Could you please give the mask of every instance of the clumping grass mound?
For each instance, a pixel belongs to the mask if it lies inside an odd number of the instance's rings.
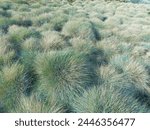
[[[63,50],[65,51],[56,52],[58,51],[53,51],[46,53],[45,53],[38,55],[35,62],[36,62],[36,70],[38,75],[41,80],[41,82],[45,85],[46,89],[45,89],[47,92],[47,87],[53,87],[59,91],[64,90],[68,88],[68,89],[72,90],[76,88],[84,87],[89,81],[88,76],[89,74],[88,69],[86,64],[86,60],[83,55],[78,54],[74,54],[74,52],[73,51]]]
[[[62,36],[58,33],[54,31],[47,31],[49,32],[45,32],[43,35],[43,41],[41,43],[41,47],[45,50],[60,50],[66,47],[67,45],[67,44],[64,39],[63,36]]]
[[[85,86],[86,88],[86,85],[90,84],[90,73],[88,70],[88,66],[86,65],[86,61],[85,57],[80,54],[76,54],[72,51],[65,50],[59,52],[53,51],[46,53],[40,54],[36,59],[36,71],[38,75],[41,86],[39,87],[40,91],[42,91],[46,93],[51,93],[49,92],[54,91],[58,97],[61,102],[61,100],[66,103],[67,105],[70,99],[71,101],[71,99],[75,92],[76,93],[80,93]]]
[[[5,68],[4,66],[0,72],[0,101],[3,106],[4,107],[6,112],[7,112],[16,107],[15,104],[16,104],[16,100],[19,96],[20,93],[21,95],[21,91],[23,91],[22,85],[21,82],[23,78],[22,75],[23,77],[23,66],[15,63],[15,64],[5,66]]]
[[[62,32],[65,36],[68,36],[73,38],[74,37],[80,37],[80,38],[94,41],[97,40],[98,35],[96,31],[90,22],[87,21],[87,19],[77,18],[79,19],[74,19],[67,22],[64,26]]]
[[[86,112],[101,113],[125,113],[150,112],[150,21],[150,8],[148,0],[0,0],[0,112],[45,113],[67,112],[68,113]]]
[[[21,46],[22,50],[27,51],[33,51],[41,49],[40,48],[40,40],[36,38],[32,37],[31,37],[27,39],[21,44]]]
[[[14,25],[10,27],[9,30],[8,34],[9,36],[9,41],[13,43],[20,43],[27,38],[32,37],[36,37],[34,38],[39,37],[41,36],[39,34],[36,30],[23,27],[19,27],[19,26]]]
[[[121,56],[117,56],[113,58],[112,59],[111,64],[112,62],[112,66],[114,66],[119,73],[122,74],[123,74],[124,79],[127,83],[131,83],[132,84],[139,89],[143,90],[144,91],[150,92],[150,87],[147,85],[149,77],[148,74],[145,69],[144,66],[140,65],[140,63],[139,63],[135,60],[131,58],[130,59],[127,55],[123,55]]]
[[[14,57],[15,53],[13,49],[11,49],[11,47],[10,43],[9,43],[7,38],[5,36],[1,36],[3,37],[0,37],[0,69],[2,65],[3,67],[3,65],[8,63],[12,61]]]
[[[13,25],[15,22],[14,20],[7,18],[4,17],[0,17],[0,30],[2,30],[2,32],[6,33],[8,30],[9,26]]]
[[[64,112],[63,107],[57,104],[54,99],[49,99],[49,102],[42,102],[40,99],[39,100],[37,95],[32,95],[29,97],[27,97],[23,95],[21,95],[18,100],[18,105],[19,103],[18,107],[17,107],[11,112],[24,113],[60,113]]]
[[[75,100],[72,105],[73,105],[74,111],[80,113],[125,113],[142,112],[148,112],[148,109],[144,106],[140,105],[135,99],[132,99],[132,97],[124,96],[119,93],[119,91],[118,91],[113,88],[105,88],[102,86],[98,86],[100,87],[93,87],[93,88],[88,90],[83,93],[83,95],[75,99]]]
[[[59,12],[56,13],[55,14],[54,12],[53,17],[50,21],[50,26],[51,30],[58,31],[59,33],[62,29],[64,25],[68,20],[68,16],[66,14]]]

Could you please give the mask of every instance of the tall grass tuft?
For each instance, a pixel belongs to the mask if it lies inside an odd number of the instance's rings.
[[[87,19],[78,18],[78,19],[71,20],[66,23],[63,28],[62,33],[66,36],[68,36],[72,38],[75,37],[79,37],[83,39],[91,40],[92,41],[96,41],[97,39],[97,34],[96,30],[94,30],[93,26],[90,22],[89,23]]]
[[[88,70],[88,66],[87,66],[85,57],[79,53],[79,54],[74,53],[74,51],[65,50],[63,51],[53,51],[46,53],[41,54],[37,56],[35,63],[36,72],[37,72],[39,79],[42,85],[40,87],[41,91],[44,91],[45,93],[53,91],[59,99],[61,102],[61,100],[68,103],[68,100],[70,100],[74,94],[75,93],[80,93],[84,87],[88,86],[88,85],[91,81],[90,77],[90,73]]]
[[[13,59],[15,55],[15,53],[13,49],[11,49],[11,46],[9,42],[8,41],[7,37],[3,36],[1,36],[0,39],[0,69],[1,67],[1,66],[5,65],[11,62],[12,62]]]
[[[23,74],[23,66],[19,64],[15,63],[15,64],[4,66],[0,72],[0,102],[4,107],[6,111],[10,111],[11,109],[15,107],[16,103],[16,100],[21,93],[21,92],[23,88],[22,84]]]
[[[62,37],[58,32],[53,31],[50,31],[46,32],[42,35],[45,35],[43,37],[43,41],[41,42],[41,46],[45,51],[50,50],[61,50],[65,48],[66,46],[67,48],[67,42],[66,44],[64,37],[63,39],[63,35]]]
[[[27,96],[21,95],[21,97],[19,97],[17,105],[17,107],[13,110],[10,112],[21,113],[60,113],[64,112],[63,107],[63,106],[58,104],[54,99],[50,98],[49,97],[48,102],[43,102],[45,101],[40,100],[37,94],[31,94],[31,96]]]
[[[110,62],[111,62],[112,66],[114,66],[118,73],[122,74],[124,78],[124,82],[125,80],[128,84],[129,83],[139,90],[144,92],[148,92],[149,94],[150,90],[150,89],[148,85],[147,85],[149,77],[147,72],[145,71],[145,67],[136,60],[131,57],[128,56],[130,55],[123,54],[125,55],[120,55],[116,56],[113,58],[112,58]]]
[[[136,100],[130,96],[121,95],[121,93],[113,88],[106,87],[100,86],[96,87],[94,87],[90,89],[85,91],[82,96],[80,96],[77,98],[75,100],[72,104],[74,109],[74,112],[83,113],[130,113],[143,112],[147,112],[149,111],[146,107],[145,105],[142,105]]]

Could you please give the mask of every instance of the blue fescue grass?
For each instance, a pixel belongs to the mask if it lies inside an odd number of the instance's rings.
[[[105,112],[150,112],[150,69],[149,22],[149,7],[145,4],[137,4],[121,2],[115,0],[110,2],[103,0],[86,1],[77,0],[73,1],[61,0],[54,1],[46,0],[1,0],[0,3],[0,112],[94,112],[98,113]]]
[[[83,113],[130,113],[145,112],[149,112],[149,109],[144,105],[140,105],[138,101],[131,96],[127,95],[129,96],[122,95],[119,91],[114,88],[101,86],[97,86],[85,91],[82,96],[77,97],[73,103],[72,103],[74,110],[74,112]]]
[[[67,104],[74,94],[72,93],[80,93],[84,87],[88,86],[88,83],[89,85],[91,81],[90,77],[90,73],[88,70],[88,66],[87,66],[85,57],[79,53],[80,54],[77,54],[73,51],[69,50],[66,50],[62,51],[52,51],[48,53],[44,53],[37,56],[35,65],[36,71],[38,75],[41,85],[39,89],[42,89],[40,90],[46,92],[54,91],[54,94],[55,92],[57,97],[58,95],[60,102],[61,100]]]
[[[58,104],[56,100],[55,101],[55,97],[49,97],[48,96],[47,101],[43,101],[38,97],[40,96],[36,94],[32,94],[29,96],[21,95],[17,100],[17,106],[10,112],[21,113],[61,113],[66,111],[63,109],[63,105]]]
[[[16,107],[15,104],[16,106],[16,100],[21,93],[22,89],[23,90],[22,86],[23,72],[23,66],[19,64],[15,64],[17,63],[14,64],[5,66],[5,68],[4,66],[0,72],[0,101],[2,105],[3,106],[5,111],[8,112],[12,109]]]
[[[97,40],[98,35],[96,31],[96,29],[95,31],[91,23],[86,20],[88,19],[79,18],[77,19],[75,19],[71,20],[64,25],[62,32],[65,36],[74,37],[80,37],[80,38],[94,41]]]

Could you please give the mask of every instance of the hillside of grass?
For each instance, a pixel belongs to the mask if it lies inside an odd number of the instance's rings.
[[[150,112],[150,7],[149,0],[146,2],[137,2],[122,0],[75,0],[71,1],[63,0],[0,0],[0,112],[10,112],[21,113],[31,112],[70,113],[119,113],[146,113]]]

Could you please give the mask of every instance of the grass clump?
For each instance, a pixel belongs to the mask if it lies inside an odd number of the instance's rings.
[[[0,30],[2,30],[5,34],[8,30],[9,26],[14,24],[15,22],[16,21],[8,18],[6,18],[0,17]]]
[[[32,18],[33,24],[35,26],[42,26],[44,24],[49,23],[52,18],[52,14],[50,13],[44,13],[40,15]]]
[[[15,55],[14,49],[13,51],[11,48],[11,47],[10,43],[9,43],[7,38],[5,36],[1,36],[3,37],[0,37],[0,69],[1,67],[1,66],[6,65],[6,64],[11,62],[13,59]]]
[[[12,43],[12,48],[15,50],[16,54],[16,58],[19,58],[21,53],[21,45],[26,39],[31,37],[36,38],[40,38],[40,33],[34,29],[24,28],[26,27],[21,27],[14,25],[9,28],[8,37],[10,43]]]
[[[33,94],[32,95],[28,97],[23,95],[20,95],[22,96],[18,99],[18,103],[17,107],[11,112],[20,113],[60,113],[64,112],[64,111],[62,106],[57,104],[54,99],[49,99],[49,102],[46,103],[46,102],[41,101],[37,95]]]
[[[71,20],[66,23],[63,28],[62,33],[66,36],[73,37],[71,38],[76,37],[80,37],[81,39],[85,39],[93,41],[96,41],[98,38],[96,30],[95,31],[91,23],[89,22],[85,19],[86,20],[82,19],[73,19],[75,20]]]
[[[33,29],[25,28],[26,27],[21,27],[14,25],[10,27],[9,30],[8,35],[9,33],[9,38],[10,42],[15,43],[20,43],[26,39],[30,37],[39,37],[40,36],[38,32]]]
[[[98,68],[97,68],[96,72],[99,80],[98,81],[100,85],[109,86],[107,85],[114,87],[118,86],[119,87],[120,87],[127,82],[125,80],[124,82],[123,75],[119,74],[115,69],[115,68],[109,65],[105,66],[101,66]]]
[[[124,78],[124,80],[126,83],[130,83],[131,84],[136,88],[140,90],[140,91],[149,92],[149,86],[147,86],[148,81],[148,77],[149,77],[147,72],[145,70],[144,66],[143,66],[137,61],[133,59],[128,57],[128,55],[121,55],[123,56],[119,55],[121,56],[117,56],[113,58],[112,57],[111,64],[114,66],[118,73],[122,74]]]
[[[68,87],[69,89],[73,89],[76,87],[81,87],[86,85],[89,81],[88,77],[89,73],[87,69],[86,60],[83,55],[77,54],[76,55],[73,51],[69,51],[65,50],[64,51],[56,52],[57,51],[52,51],[48,53],[44,53],[39,55],[36,60],[36,69],[37,73],[40,77],[40,79],[44,81],[42,82],[52,86],[56,89],[65,89]]]
[[[58,31],[58,32],[62,31],[62,29],[65,24],[68,20],[68,16],[60,11],[60,12],[55,13],[54,12],[53,17],[50,21],[50,26],[51,30]]]
[[[27,39],[21,44],[21,46],[22,50],[27,51],[36,51],[40,50],[40,40],[37,38],[31,37]]]
[[[145,107],[147,106],[143,106],[134,99],[132,97],[128,96],[124,96],[119,93],[120,92],[112,88],[106,88],[102,86],[98,86],[100,87],[94,87],[88,90],[83,93],[83,96],[78,97],[73,103],[74,108],[73,106],[75,112],[82,113],[129,113],[144,112],[148,112],[148,109]]]
[[[109,112],[150,112],[150,43],[149,18],[150,10],[147,3],[140,4],[126,3],[126,0],[40,0],[0,0],[0,112],[60,112]]]
[[[14,64],[5,66],[5,68],[4,66],[0,72],[0,101],[3,106],[5,109],[5,111],[9,111],[13,108],[14,108],[16,104],[16,100],[21,92],[23,88],[22,87],[22,83],[21,83],[23,76],[22,78],[23,70],[23,66],[19,64],[15,64],[17,63]]]
[[[74,97],[75,93],[81,93],[82,89],[85,87],[91,82],[89,77],[90,73],[86,64],[86,60],[85,57],[80,54],[76,54],[72,51],[64,50],[65,51],[55,52],[57,51],[52,51],[48,53],[44,53],[37,56],[36,61],[36,66],[35,66],[37,74],[38,74],[39,80],[41,82],[41,86],[39,88],[40,91],[44,93],[47,93],[54,92],[58,98],[60,102],[62,101],[66,105]]]
[[[66,47],[67,45],[65,42],[64,37],[63,39],[63,35],[62,37],[58,32],[53,31],[49,31],[47,32],[46,32],[42,35],[45,35],[43,37],[43,41],[41,43],[42,48],[45,50],[60,50]]]

